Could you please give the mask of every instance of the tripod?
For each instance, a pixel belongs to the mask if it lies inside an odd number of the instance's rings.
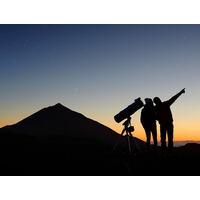
[[[123,123],[124,127],[121,133],[122,137],[124,133],[125,133],[124,137],[125,136],[127,137],[128,147],[130,155],[134,152],[132,152],[131,143],[131,141],[132,139],[135,144],[134,139],[132,133],[134,130],[134,126],[131,126],[131,117],[128,117],[126,121]],[[118,147],[118,145],[120,141],[119,141],[114,145],[113,149],[115,152],[117,145]]]

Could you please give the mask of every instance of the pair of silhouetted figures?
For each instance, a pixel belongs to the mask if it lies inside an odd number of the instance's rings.
[[[154,146],[157,147],[157,133],[156,120],[158,121],[160,125],[161,145],[162,149],[166,148],[166,136],[168,136],[168,147],[169,149],[173,148],[173,134],[174,130],[173,125],[173,120],[172,113],[170,107],[176,100],[181,94],[185,93],[185,88],[171,98],[169,100],[162,102],[159,97],[155,97],[153,100],[149,98],[146,98],[144,107],[141,112],[141,122],[145,131],[147,140],[146,142],[149,149],[150,145],[151,135],[152,133],[154,144]]]

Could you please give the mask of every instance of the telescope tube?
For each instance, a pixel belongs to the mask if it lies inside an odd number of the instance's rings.
[[[136,99],[135,99],[134,103],[133,103],[123,110],[116,115],[115,114],[114,118],[117,123],[119,123],[125,119],[126,119],[136,112],[138,110],[144,106],[143,102],[142,102],[140,97]]]

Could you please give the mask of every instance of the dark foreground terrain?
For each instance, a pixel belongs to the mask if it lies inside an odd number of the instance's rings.
[[[188,144],[182,147],[175,148],[171,153],[167,151],[163,152],[159,149],[156,151],[152,150],[148,152],[144,150],[137,150],[137,154],[129,155],[128,149],[124,147],[119,147],[115,152],[110,146],[102,146],[99,144],[86,141],[81,141],[71,140],[68,144],[66,138],[62,137],[52,137],[40,139],[33,138],[20,135],[22,136],[13,136],[8,138],[4,137],[1,141],[0,152],[1,152],[0,159],[0,175],[200,175],[200,145],[196,144]]]
[[[159,148],[156,150],[147,151],[145,143],[135,137],[135,148],[131,156],[128,150],[127,138],[123,137],[107,127],[93,120],[88,118],[81,114],[73,111],[60,104],[57,104],[43,109],[26,118],[14,125],[4,127],[0,129],[0,175],[200,175],[200,145],[196,144],[188,144],[184,146],[175,148],[171,152],[163,151]],[[113,148],[117,141],[121,141],[114,152]]]

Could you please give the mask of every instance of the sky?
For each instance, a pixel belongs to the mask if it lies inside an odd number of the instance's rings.
[[[142,100],[147,97],[152,98],[158,95],[164,102],[185,87],[187,91],[171,106],[174,120],[174,137],[175,141],[188,140],[200,141],[200,106],[199,102],[200,96],[199,90],[200,80],[200,25],[0,25],[0,66],[1,70],[0,77],[0,127],[15,123],[45,107],[60,103],[67,107],[101,123],[120,133],[122,128],[122,123],[115,123],[113,116],[134,102],[140,96]],[[134,136],[145,140],[145,133],[140,123],[140,117],[141,109],[132,116],[132,124],[135,128]]]

